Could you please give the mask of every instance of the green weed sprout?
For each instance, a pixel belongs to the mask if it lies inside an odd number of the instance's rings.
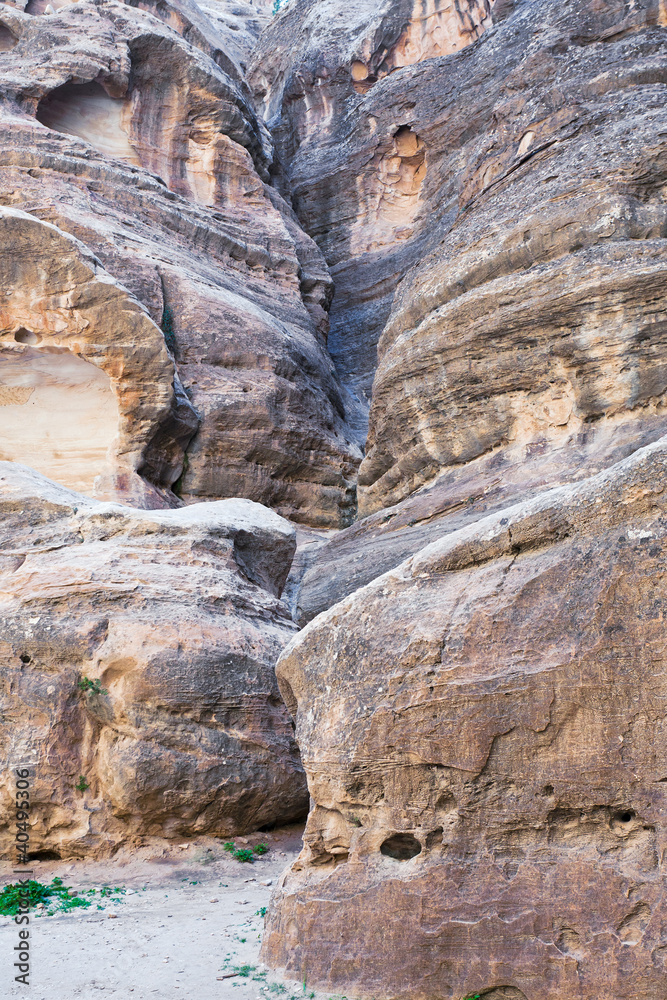
[[[90,693],[96,695],[105,695],[109,693],[101,687],[101,683],[99,679],[92,680],[86,676],[84,676],[76,683],[79,690],[85,693]]]

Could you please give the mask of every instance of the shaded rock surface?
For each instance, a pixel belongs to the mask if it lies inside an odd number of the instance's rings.
[[[0,463],[0,594],[2,685],[1,755],[10,767],[33,763],[31,849],[69,855],[103,854],[142,836],[229,835],[298,818],[307,808],[307,791],[291,722],[278,691],[274,668],[276,656],[295,632],[286,607],[279,599],[295,548],[294,529],[281,516],[249,500],[225,500],[172,510],[149,511],[92,500],[68,490],[17,463]],[[14,841],[11,776],[7,770],[1,791],[0,847],[7,856]],[[82,774],[89,789],[76,789]]]
[[[482,36],[490,25],[494,0],[418,0],[365,0],[351,8],[333,0],[309,0],[286,6],[263,33],[250,66],[250,80],[275,139],[281,162],[276,168],[280,188],[291,201],[306,231],[319,243],[337,287],[331,313],[330,350],[347,392],[348,417],[361,442],[365,441],[378,338],[387,319],[397,282],[423,252],[424,227],[432,207],[424,203],[424,184],[432,155],[415,123],[420,113],[415,104],[433,111],[431,95],[402,92],[409,77],[399,72],[401,96],[387,101],[383,85],[397,70],[461,50]]]
[[[280,689],[294,714],[312,801],[301,857],[284,876],[273,900],[263,947],[264,960],[323,989],[365,996],[512,996],[550,1000],[607,995],[623,1000],[658,997],[664,985],[667,920],[663,889],[667,806],[665,648],[667,517],[667,437],[610,469],[578,484],[555,488],[443,537],[320,616],[294,639],[277,664]]]

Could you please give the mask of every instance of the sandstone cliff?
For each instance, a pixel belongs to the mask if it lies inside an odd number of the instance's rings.
[[[3,708],[0,736],[6,757],[37,754],[48,769],[36,803],[38,849],[80,854],[109,851],[128,838],[234,832],[295,818],[311,803],[302,856],[280,882],[268,916],[263,958],[296,980],[365,998],[552,1000],[661,1000],[667,975],[667,912],[665,908],[665,531],[667,331],[667,9],[663,0],[360,0],[292,0],[273,19],[264,0],[19,2],[0,5],[0,432],[2,526]]]
[[[659,997],[667,972],[667,910],[664,899],[665,813],[667,806],[666,667],[667,439],[662,439],[611,469],[576,485],[560,487],[445,536],[318,617],[295,638],[278,663],[279,686],[297,719],[297,734],[313,800],[300,859],[284,877],[273,906],[263,947],[265,960],[321,988],[369,996],[563,998],[609,996],[619,1000]]]
[[[133,357],[124,366],[141,366],[159,325],[178,376],[198,417],[199,431],[190,413],[167,468],[148,460],[141,471],[150,484],[175,489],[185,501],[245,495],[305,523],[340,526],[355,516],[354,478],[360,455],[345,433],[338,382],[325,346],[330,279],[319,250],[300,228],[291,210],[267,183],[271,146],[267,131],[251,105],[231,27],[209,21],[195,5],[160,6],[166,18],[111,0],[66,5],[53,14],[26,13],[2,6],[6,43],[0,66],[0,178],[2,202],[77,238],[148,313],[154,323],[142,322],[147,342],[136,332]],[[120,380],[111,373],[111,384],[91,373],[107,400],[104,435],[70,428],[66,459],[58,459],[37,428],[30,439],[25,409],[14,411],[25,432],[18,456],[3,445],[4,458],[19,458],[51,476],[59,464],[87,464],[87,484],[115,464],[104,439],[123,429],[115,416]],[[35,340],[29,354],[24,346],[42,335],[37,318],[14,311],[14,285],[4,283],[10,300],[3,319],[3,347],[9,343],[13,385],[40,380],[31,373],[44,348]],[[50,280],[64,282],[47,293],[60,296],[61,323],[76,330],[76,316],[67,314],[69,287],[53,256]],[[67,380],[54,373],[46,407],[73,412]],[[23,272],[9,242],[2,241],[16,283],[28,288],[34,276]],[[163,392],[147,362],[142,391],[157,401]],[[117,336],[108,326],[88,332],[104,342]],[[79,489],[83,478],[63,472],[58,481]],[[156,427],[160,450],[169,451],[169,438]]]

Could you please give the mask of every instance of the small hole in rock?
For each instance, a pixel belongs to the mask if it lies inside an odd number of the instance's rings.
[[[20,659],[22,663],[26,664],[31,662],[31,658],[30,655],[26,654],[21,654]]]
[[[34,852],[29,855],[30,860],[49,861],[58,861],[62,859],[58,852],[51,850],[44,850],[42,851]]]
[[[554,787],[552,785],[548,784],[542,789],[542,795],[546,796],[550,796],[553,795],[554,791]]]
[[[20,328],[14,335],[14,339],[17,343],[35,346],[41,342],[41,338],[35,333],[24,328]]]
[[[421,851],[421,844],[412,834],[404,833],[396,833],[385,840],[381,845],[380,850],[383,855],[401,861],[409,860],[418,855]]]
[[[627,810],[618,814],[618,819],[623,823],[629,823],[634,817],[634,811]]]

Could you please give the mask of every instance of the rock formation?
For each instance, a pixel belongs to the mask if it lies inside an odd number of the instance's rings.
[[[535,491],[596,473],[665,433],[664,294],[665,256],[665,147],[659,133],[664,94],[665,9],[661,4],[522,2],[493,4],[463,50],[436,58],[427,53],[408,66],[389,66],[360,94],[351,72],[360,51],[394,52],[396,38],[416,29],[411,9],[398,4],[359,9],[359,20],[333,21],[329,7],[311,0],[282,12],[261,37],[252,73],[282,155],[280,182],[290,191],[300,220],[321,246],[336,282],[330,346],[343,380],[360,405],[373,387],[366,455],[359,472],[358,511],[367,517],[324,547],[306,572],[298,598],[302,622],[386,570],[430,539]],[[396,184],[369,212],[368,192],[391,176]],[[398,205],[408,221],[404,229],[385,230]]]
[[[263,947],[265,960],[322,989],[364,996],[564,998],[607,996],[622,1000],[659,997],[667,972],[667,910],[664,897],[667,791],[666,665],[667,437],[601,474],[515,505],[439,539],[318,617],[294,639],[277,664],[280,689],[297,718],[297,734],[313,800],[300,859],[284,877],[273,903]]]
[[[95,0],[38,16],[3,5],[0,19],[10,37],[0,68],[0,187],[2,203],[75,237],[148,313],[154,323],[142,322],[147,342],[136,339],[134,364],[141,365],[143,352],[154,352],[155,325],[160,326],[176,372],[201,422],[197,433],[189,415],[167,468],[145,467],[145,479],[162,489],[173,487],[186,502],[240,495],[267,504],[298,521],[323,526],[347,524],[355,514],[355,474],[361,455],[346,433],[337,379],[325,345],[331,282],[319,250],[299,226],[290,208],[267,183],[271,144],[265,127],[253,111],[240,64],[251,40],[234,32],[224,18],[213,23],[194,5],[159,5],[167,20],[112,0]],[[3,322],[3,342],[10,341],[11,387],[22,384],[16,336],[40,335],[13,313],[11,296]],[[44,461],[41,436],[29,440],[26,426],[21,458],[49,476],[58,472],[51,457]],[[63,480],[66,485],[88,484],[100,473],[97,467]],[[152,383],[148,361],[144,390],[159,397],[166,389]],[[62,387],[57,406],[68,411],[71,393]],[[98,341],[115,339],[114,329],[97,330]],[[61,322],[77,328],[61,302]],[[15,280],[27,281],[13,260]],[[36,356],[26,354],[26,367],[33,369]],[[116,406],[107,393],[107,411]],[[181,409],[191,409],[181,393]]]
[[[335,281],[330,343],[360,438],[369,397],[369,430],[358,482],[359,521],[302,558],[291,588],[298,620],[307,626],[278,661],[280,688],[294,715],[312,800],[302,857],[283,880],[271,910],[263,954],[268,963],[329,992],[368,997],[395,996],[636,1000],[659,995],[667,973],[667,914],[661,894],[666,844],[661,742],[667,708],[664,672],[665,393],[666,149],[664,139],[666,13],[662,3],[524,1],[487,6],[464,40],[443,31],[438,52],[425,37],[432,7],[394,4],[348,12],[313,0],[289,7],[262,34],[251,74],[282,158],[275,178],[325,255]]]
[[[293,717],[312,802],[302,855],[277,888],[268,919],[263,958],[296,980],[363,999],[661,1000],[667,975],[665,670],[667,406],[667,152],[665,123],[667,12],[664,0],[489,0],[293,0],[271,19],[268,0],[88,0],[0,4],[0,435],[2,527],[0,606],[5,754],[38,754],[46,769],[37,799],[35,834],[40,851],[103,853],[127,838],[234,832],[297,817],[308,798],[288,711]]]
[[[0,560],[0,648],[3,716],[0,737],[4,761],[35,764],[32,794],[31,850],[64,856],[105,854],[123,842],[145,836],[229,835],[298,818],[308,808],[305,781],[291,721],[278,692],[274,668],[277,655],[295,631],[285,605],[278,599],[294,553],[294,528],[277,514],[249,500],[225,500],[172,510],[145,510],[92,500],[64,488],[17,463],[0,462],[1,555]],[[7,857],[14,841],[11,774],[5,769],[0,812],[0,850]]]

